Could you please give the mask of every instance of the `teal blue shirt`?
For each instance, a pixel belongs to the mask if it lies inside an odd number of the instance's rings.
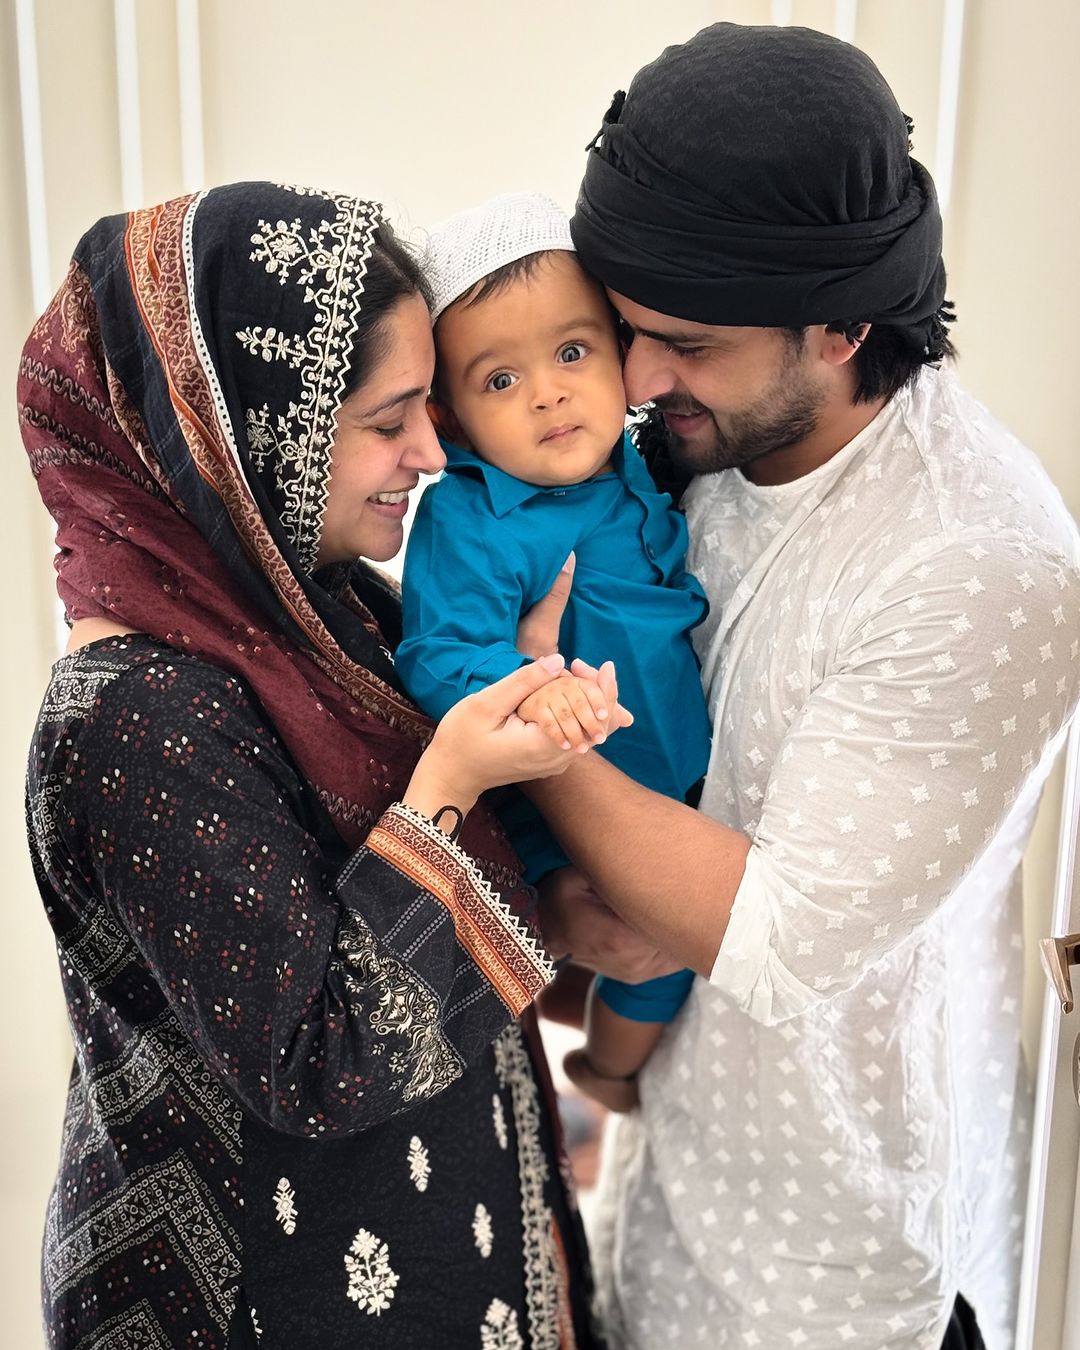
[[[615,733],[599,753],[643,785],[680,800],[707,768],[710,728],[690,632],[706,615],[707,603],[698,581],[684,569],[687,526],[667,495],[658,492],[628,436],[613,453],[613,471],[567,487],[538,487],[513,477],[446,441],[447,473],[424,492],[410,536],[403,576],[404,638],[395,656],[397,669],[414,700],[437,720],[463,696],[489,685],[526,662],[515,647],[518,618],[548,592],[569,552],[577,554],[571,596],[560,628],[560,652],[596,664],[615,661],[621,701],[635,716],[634,726]],[[531,881],[567,860],[534,815],[509,822]]]

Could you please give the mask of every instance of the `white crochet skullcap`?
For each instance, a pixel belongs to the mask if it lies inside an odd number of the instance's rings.
[[[434,295],[433,320],[438,318],[442,311],[481,280],[502,266],[534,253],[551,250],[574,251],[567,214],[552,200],[538,193],[520,192],[497,196],[477,207],[458,213],[432,227],[425,262],[425,270]]]

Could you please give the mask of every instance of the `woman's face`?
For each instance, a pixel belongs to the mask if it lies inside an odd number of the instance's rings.
[[[402,298],[388,312],[383,331],[384,354],[364,384],[344,401],[338,413],[336,435],[332,449],[331,474],[318,554],[318,567],[361,558],[384,562],[397,554],[403,544],[403,520],[408,507],[408,495],[418,484],[420,473],[437,473],[446,463],[425,407],[434,370],[434,351],[429,313],[419,294]]]

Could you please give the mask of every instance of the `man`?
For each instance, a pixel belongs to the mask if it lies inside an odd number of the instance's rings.
[[[600,1262],[620,1346],[896,1347],[1011,1346],[1024,1194],[1027,1091],[1020,1051],[1020,858],[1044,779],[1080,688],[1080,553],[1073,524],[1038,463],[937,365],[950,353],[939,213],[930,176],[909,154],[908,125],[873,62],[852,47],[810,30],[716,25],[660,55],[615,102],[591,151],[572,230],[583,263],[603,281],[627,328],[627,398],[662,411],[674,464],[695,476],[683,499],[691,531],[691,562],[713,606],[697,640],[715,737],[699,813],[648,793],[593,755],[533,793],[568,851],[622,919],[702,979],[640,1078],[641,1113],[622,1121]],[[595,911],[563,897],[549,901],[546,933],[553,948],[596,960]]]

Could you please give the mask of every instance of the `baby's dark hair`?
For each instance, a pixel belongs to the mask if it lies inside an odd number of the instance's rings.
[[[497,268],[478,282],[471,289],[451,303],[462,303],[467,307],[471,307],[506,290],[514,282],[531,278],[535,274],[543,260],[558,250],[541,250],[511,261]]]

